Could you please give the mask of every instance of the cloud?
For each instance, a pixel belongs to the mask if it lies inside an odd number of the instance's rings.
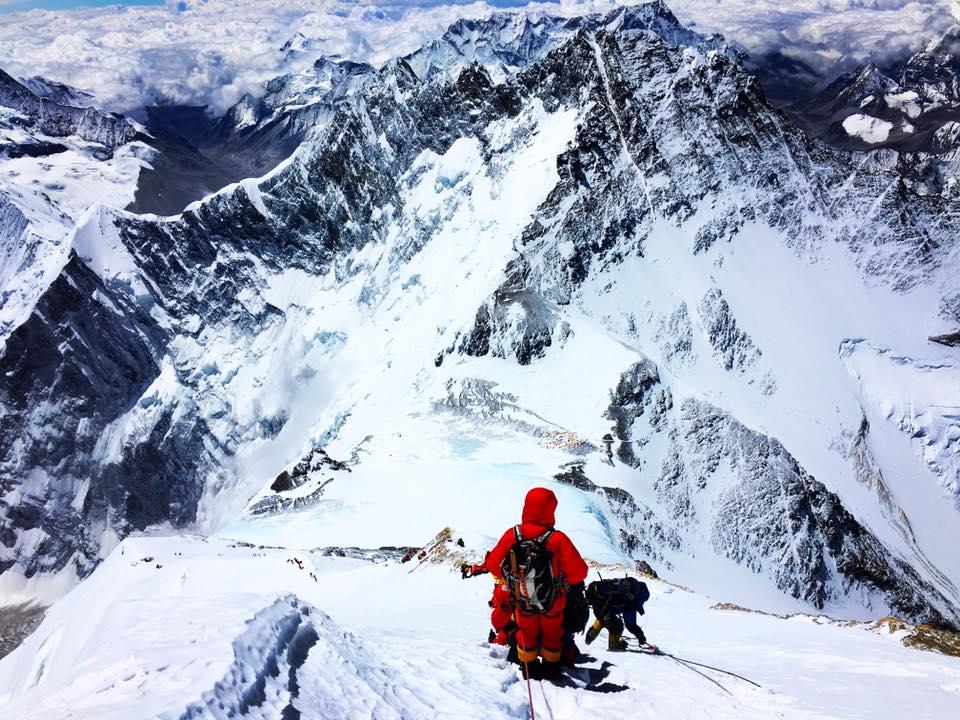
[[[441,32],[459,16],[483,16],[492,10],[486,3],[456,4],[393,2],[366,3],[307,0],[170,0],[166,5],[86,8],[68,11],[37,10],[0,16],[0,67],[17,76],[42,75],[92,92],[106,108],[129,113],[155,101],[206,104],[223,111],[244,92],[281,73],[306,68],[319,54],[336,54],[377,63],[396,55],[410,52]],[[309,40],[304,53],[284,53],[280,48],[299,32]]]
[[[951,12],[960,4],[955,0],[674,0],[671,4],[679,18],[703,32],[720,32],[753,54],[777,51],[793,58],[802,60],[824,75],[833,75],[869,61],[882,64],[919,49],[933,37],[941,34],[958,21]]]
[[[441,32],[458,17],[482,17],[503,3],[386,0],[369,3],[330,0],[170,0],[164,5],[84,8],[70,11],[33,11],[0,15],[0,66],[17,76],[42,75],[94,93],[105,108],[136,114],[144,105],[159,101],[208,105],[221,112],[247,91],[256,92],[269,77],[306,68],[320,54],[334,54],[375,63],[412,51]],[[704,32],[720,32],[754,53],[778,50],[823,70],[842,69],[867,59],[884,58],[914,49],[955,22],[950,10],[957,0],[667,0],[681,19]],[[571,15],[610,8],[615,2],[603,0],[568,0],[561,3],[536,3],[526,7]],[[285,52],[280,49],[291,38],[302,51]]]

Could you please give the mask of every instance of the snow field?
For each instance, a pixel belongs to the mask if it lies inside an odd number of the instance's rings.
[[[441,157],[425,150],[411,174],[408,205],[410,217],[394,225],[384,244],[372,244],[344,259],[343,266],[352,268],[351,281],[341,284],[343,267],[332,268],[328,276],[311,278],[292,272],[268,279],[265,298],[287,312],[287,321],[256,337],[251,348],[238,349],[232,339],[208,332],[194,344],[184,343],[181,360],[197,367],[213,365],[218,371],[207,380],[211,402],[226,403],[240,422],[255,424],[258,418],[282,411],[287,418],[282,430],[270,440],[253,440],[240,447],[234,468],[241,481],[228,493],[212,482],[199,508],[202,525],[213,530],[234,519],[250,497],[296,455],[338,433],[338,447],[349,451],[382,424],[395,425],[406,415],[434,357],[452,342],[464,321],[502,281],[502,268],[512,251],[511,243],[556,181],[556,157],[574,133],[576,117],[573,112],[546,113],[537,101],[511,122],[495,123],[489,132],[493,148],[504,146],[497,178],[482,161],[476,140],[460,139]],[[410,248],[411,238],[434,226],[441,216],[444,221],[425,247]],[[225,438],[236,431],[233,421],[221,427],[214,421],[212,427]],[[537,129],[528,135],[517,134],[515,127],[525,123]],[[377,403],[361,401],[376,396]]]
[[[483,643],[488,619],[489,576],[461,580],[453,564],[382,564],[313,555],[296,550],[242,546],[222,538],[179,536],[127,538],[90,578],[49,611],[39,630],[0,664],[0,704],[5,716],[42,719],[215,718],[247,697],[247,717],[277,718],[289,703],[306,718],[528,718],[526,687],[515,667],[504,662],[504,649]],[[707,670],[730,694],[669,658],[606,651],[604,635],[586,649],[596,660],[614,663],[608,682],[629,686],[627,691],[606,694],[533,683],[537,717],[574,718],[601,713],[608,717],[666,718],[946,718],[960,695],[960,668],[954,659],[901,647],[896,637],[803,617],[785,618],[711,609],[712,599],[649,579],[652,595],[642,623],[650,639],[677,656],[727,669],[762,684],[762,690],[735,678]],[[282,672],[270,673],[274,662]]]

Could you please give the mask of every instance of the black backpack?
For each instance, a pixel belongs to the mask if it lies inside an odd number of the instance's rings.
[[[563,625],[565,632],[576,634],[583,632],[589,620],[590,608],[584,594],[584,582],[569,586],[566,590],[566,601],[564,611]]]
[[[616,579],[610,579],[591,582],[586,591],[586,598],[597,616],[609,613],[617,614],[626,609],[637,609],[643,615],[643,604],[651,597],[646,583],[631,577]]]
[[[525,612],[539,614],[548,612],[553,604],[559,584],[553,573],[553,554],[545,545],[554,532],[551,528],[538,537],[531,539],[523,539],[519,525],[514,528],[515,542],[501,564],[501,570],[517,607]]]

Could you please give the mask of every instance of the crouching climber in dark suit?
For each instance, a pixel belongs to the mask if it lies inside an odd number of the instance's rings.
[[[651,596],[645,583],[634,578],[626,577],[621,579],[610,579],[591,582],[586,591],[586,597],[595,615],[596,619],[586,633],[586,643],[590,644],[595,640],[601,629],[606,628],[609,634],[608,649],[616,651],[625,650],[628,644],[621,638],[625,628],[635,636],[642,645],[647,641],[643,631],[637,623],[637,614],[644,614],[644,604]]]

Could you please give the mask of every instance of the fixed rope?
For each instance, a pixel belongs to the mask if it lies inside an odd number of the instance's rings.
[[[655,655],[662,655],[670,658],[709,680],[720,687],[729,694],[733,694],[722,685],[712,678],[702,673],[693,666],[699,667],[722,673],[746,682],[758,688],[763,688],[760,684],[734,672],[703,663],[679,657],[656,648]]]
[[[529,664],[524,661],[524,671],[527,685],[529,708],[531,720],[536,720],[532,698],[532,689],[529,671]],[[522,632],[518,631],[518,638],[519,636],[521,646],[525,648],[526,644],[523,638]]]
[[[729,695],[733,695],[729,690],[716,680],[710,677],[704,673],[680,659],[664,652],[663,655],[671,659],[680,665],[708,680]]]
[[[758,683],[731,671],[726,670],[702,663],[669,655],[675,659],[691,665],[694,665],[725,674],[736,678],[746,682],[758,688],[762,688],[762,686]]]

